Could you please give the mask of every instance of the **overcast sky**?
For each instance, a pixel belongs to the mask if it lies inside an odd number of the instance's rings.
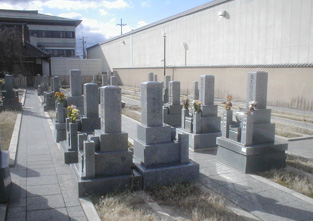
[[[40,13],[70,18],[83,20],[76,30],[77,51],[79,55],[81,52],[82,44],[80,39],[84,36],[85,38],[87,47],[104,41],[115,36],[120,35],[120,26],[117,25],[122,17],[123,23],[128,25],[123,27],[123,33],[125,33],[132,30],[162,19],[176,14],[211,1],[212,0],[104,0],[40,0],[0,0],[0,9],[33,10],[38,10]]]

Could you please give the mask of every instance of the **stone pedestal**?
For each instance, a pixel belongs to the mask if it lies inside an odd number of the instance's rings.
[[[141,175],[136,171],[132,169],[132,152],[128,150],[128,134],[121,131],[121,89],[117,86],[100,87],[101,99],[101,130],[95,130],[94,134],[89,136],[81,135],[79,137],[79,143],[82,143],[82,149],[80,144],[78,155],[78,163],[71,166],[75,172],[78,182],[78,193],[79,197],[92,194],[104,194],[117,191],[122,191],[135,189],[141,189],[142,181]]]
[[[253,72],[248,73],[247,90],[247,109],[236,113],[237,122],[233,122],[229,124],[230,113],[223,112],[223,136],[218,138],[217,139],[218,150],[217,153],[217,160],[234,168],[243,173],[253,173],[273,169],[277,169],[286,166],[286,159],[285,152],[288,148],[287,144],[275,141],[275,125],[271,123],[271,109],[266,109],[267,91],[267,78],[268,74],[265,72]],[[254,110],[248,107],[250,101],[256,101],[257,105]],[[228,123],[229,128],[226,127]]]
[[[238,170],[243,173],[252,173],[285,167],[286,165],[286,157],[285,152],[288,148],[288,144],[284,143],[281,143],[277,141],[272,143],[266,144],[249,145],[245,146],[244,144],[222,137],[218,137],[217,140],[218,149],[217,154],[217,160],[221,162]]]
[[[157,82],[150,82],[141,83],[142,123],[137,126],[137,138],[134,142],[134,163],[136,167],[143,176],[143,189],[148,189],[160,184],[168,185],[174,182],[189,182],[197,179],[199,175],[199,165],[189,160],[188,143],[188,135],[178,135],[178,142],[174,142],[172,139],[170,126],[163,126],[162,121],[162,84]]]

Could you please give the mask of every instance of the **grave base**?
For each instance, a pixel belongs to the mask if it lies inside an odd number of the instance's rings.
[[[142,177],[136,170],[132,170],[132,175],[128,175],[108,177],[100,177],[89,179],[82,179],[78,170],[78,164],[71,164],[71,167],[75,174],[77,180],[78,186],[78,195],[79,197],[83,197],[87,195],[98,194],[104,194],[129,190],[141,190],[142,184]]]
[[[142,183],[142,187],[144,190],[153,188],[157,185],[169,185],[175,183],[185,183],[197,180],[199,176],[199,164],[195,163],[196,162],[191,161],[187,164],[183,164],[164,167],[147,169],[137,161],[134,158],[134,163],[136,167],[140,174],[142,174],[143,179]]]
[[[177,129],[176,130],[176,134],[180,133],[189,134],[189,146],[190,150],[194,151],[194,152],[198,151],[202,151],[208,149],[212,149],[217,147],[216,140],[216,138],[221,136],[221,132],[213,133],[196,134],[187,132],[186,130],[179,128]]]
[[[218,146],[217,155],[217,160],[243,173],[252,173],[264,171],[281,168],[286,166],[286,157],[285,152],[288,148],[288,144],[275,141],[275,143],[263,144],[254,145],[246,146],[238,142],[228,139],[224,137],[219,137],[216,142]]]
[[[64,159],[64,163],[69,164],[77,163],[78,161],[78,152],[76,151],[72,151],[68,149],[70,147],[67,144],[67,140],[65,140],[60,142],[61,147],[61,151]]]
[[[10,193],[11,185],[11,176],[10,176],[8,151],[2,151],[1,156],[1,158],[0,163],[1,161],[2,165],[0,165],[0,203],[3,203],[8,202],[9,197]]]

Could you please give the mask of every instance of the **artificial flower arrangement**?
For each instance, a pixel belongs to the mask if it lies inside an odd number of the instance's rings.
[[[62,103],[63,101],[66,97],[64,94],[65,93],[59,92],[55,92],[55,96],[57,100],[58,101]]]
[[[195,113],[200,113],[201,111],[201,109],[202,103],[199,101],[194,100],[193,103],[193,109]]]
[[[248,106],[249,112],[253,112],[255,109],[257,105],[257,102],[255,101],[250,101],[249,104],[249,108]]]
[[[183,99],[182,102],[183,108],[188,110],[189,109],[190,101],[187,97],[186,99]]]
[[[231,100],[232,102],[232,97],[233,96],[229,95],[226,97],[226,102],[224,102],[222,103],[226,106],[224,106],[227,111],[230,111],[232,107],[232,103]]]
[[[75,105],[70,105],[72,106],[68,106],[67,109],[67,117],[70,118],[72,123],[75,123],[79,115],[79,111],[76,107]]]

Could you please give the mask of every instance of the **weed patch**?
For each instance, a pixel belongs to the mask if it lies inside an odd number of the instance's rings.
[[[10,143],[16,120],[18,112],[14,111],[3,111],[1,112],[0,113],[0,121],[1,139],[1,148],[4,150],[8,150]]]

